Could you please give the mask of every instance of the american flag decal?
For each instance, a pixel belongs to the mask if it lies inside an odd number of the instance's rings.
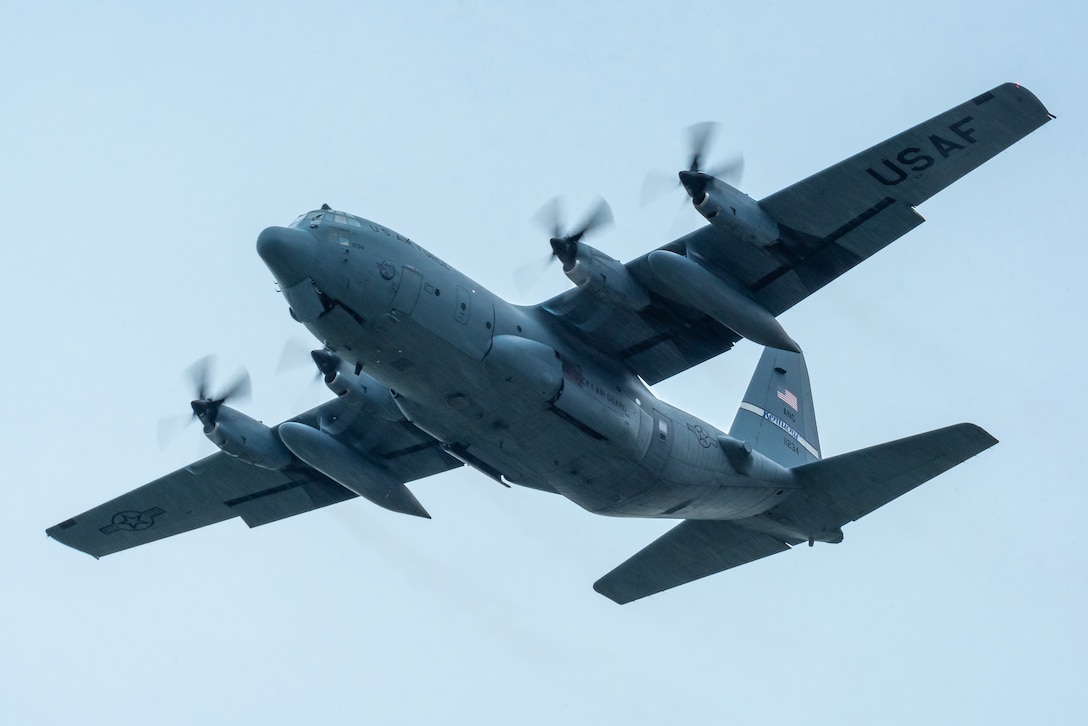
[[[793,393],[786,389],[778,390],[777,397],[784,402],[796,412],[798,409],[798,399]]]

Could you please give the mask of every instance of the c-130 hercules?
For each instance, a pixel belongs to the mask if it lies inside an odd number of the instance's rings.
[[[842,541],[842,527],[997,443],[988,433],[973,424],[962,424],[823,459],[801,350],[775,317],[924,221],[914,207],[1054,117],[1020,85],[1004,84],[758,202],[700,168],[700,147],[679,180],[708,224],[624,265],[581,241],[600,215],[572,234],[556,229],[551,249],[576,287],[536,306],[516,306],[500,299],[400,234],[367,220],[326,207],[260,233],[256,249],[280,285],[292,313],[325,347],[312,355],[335,399],[271,428],[223,404],[229,394],[212,395],[203,380],[191,409],[221,451],[46,530],[58,541],[98,557],[237,516],[253,527],[360,496],[393,511],[428,517],[406,483],[466,464],[499,481],[560,494],[595,514],[682,520],[674,528],[597,581],[594,589],[621,604],[806,543]],[[648,387],[730,349],[742,336],[766,348],[728,433],[656,398]]]

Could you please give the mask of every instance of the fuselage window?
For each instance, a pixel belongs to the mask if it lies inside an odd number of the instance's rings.
[[[331,228],[329,232],[329,240],[342,246],[346,247],[351,246],[353,234],[349,231],[335,228]]]

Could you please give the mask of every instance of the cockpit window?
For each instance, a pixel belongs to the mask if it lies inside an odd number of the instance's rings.
[[[316,228],[319,224],[325,213],[321,211],[311,211],[298,217],[287,226],[296,228],[302,228],[307,227],[312,228]]]
[[[352,215],[337,211],[327,210],[318,210],[309,212],[298,217],[287,226],[292,227],[305,227],[316,228],[323,220],[327,222],[329,221],[347,227],[362,228],[364,225],[360,219]]]
[[[333,221],[339,224],[356,227],[362,227],[361,221],[352,215],[340,212],[333,212]]]

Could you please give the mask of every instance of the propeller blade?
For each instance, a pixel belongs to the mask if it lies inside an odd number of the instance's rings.
[[[744,171],[744,156],[738,153],[726,161],[717,164],[704,172],[708,175],[719,179],[731,185],[739,183]]]
[[[640,205],[645,206],[662,198],[674,192],[680,185],[675,173],[665,173],[657,170],[648,172],[643,181],[640,197]]]
[[[208,384],[214,363],[214,356],[208,355],[197,360],[186,369],[185,374],[191,383],[191,387],[195,393],[195,398],[203,400],[209,398],[208,388]]]
[[[603,198],[598,198],[596,205],[589,213],[574,233],[568,236],[573,242],[578,242],[584,235],[609,225],[613,222],[613,215],[609,205]]]
[[[168,416],[159,419],[157,426],[156,436],[159,448],[162,450],[166,448],[176,440],[181,434],[197,417],[193,414],[180,414],[176,415]]]
[[[560,197],[555,197],[544,204],[531,218],[534,223],[540,227],[552,237],[562,237],[562,203]]]
[[[514,281],[516,289],[523,295],[528,294],[537,281],[541,278],[549,266],[557,259],[553,253],[549,253],[546,257],[528,262],[518,267],[514,271]]]
[[[310,352],[312,345],[312,337],[308,342],[300,335],[290,336],[284,344],[276,364],[275,371],[277,375],[303,368],[309,369],[311,365]]]
[[[719,127],[716,122],[703,122],[691,126],[688,130],[691,159],[689,170],[696,172],[703,170],[701,164],[708,148]]]
[[[220,404],[230,399],[248,398],[251,392],[251,381],[248,373],[243,368],[235,377],[230,384],[215,400]]]

